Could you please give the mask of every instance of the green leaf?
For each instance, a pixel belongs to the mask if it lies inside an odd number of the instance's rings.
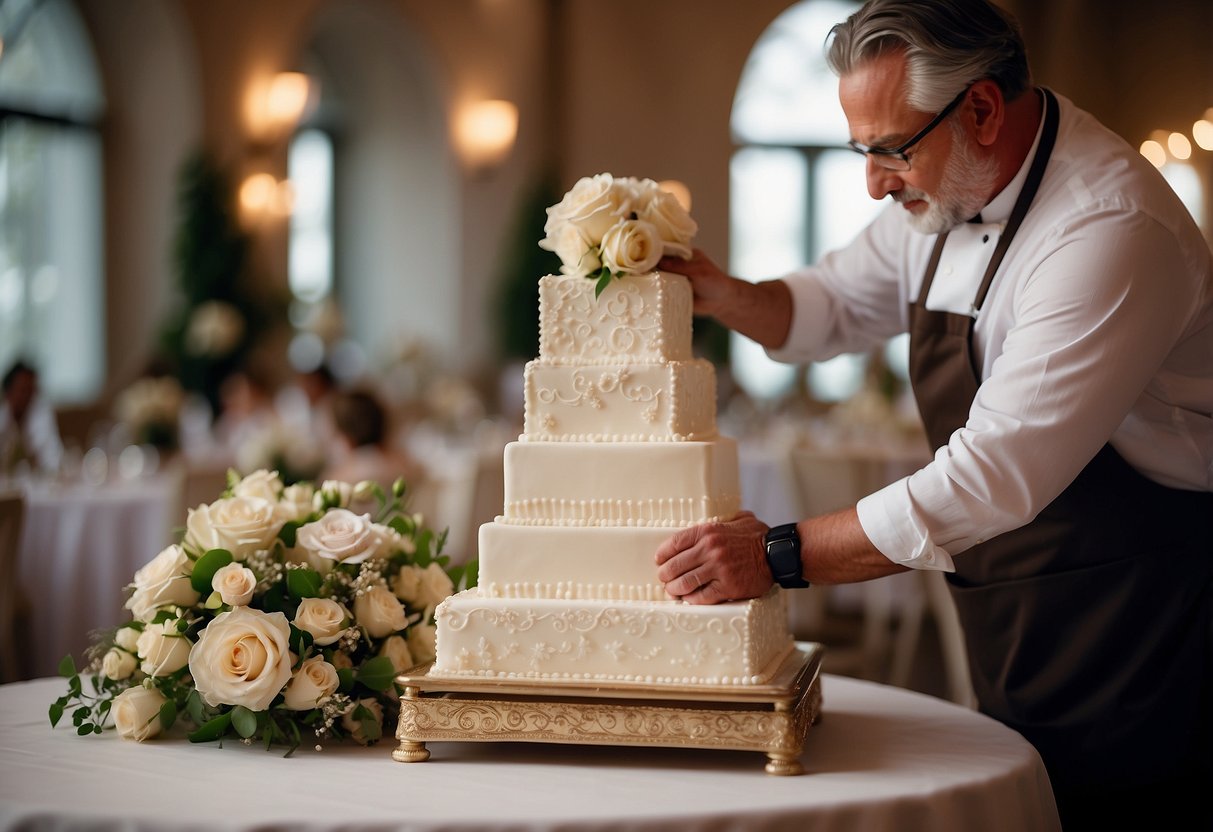
[[[289,641],[291,650],[300,656],[301,661],[306,658],[305,654],[308,648],[312,647],[314,640],[314,636],[308,631],[299,628],[292,624],[290,625],[290,637]]]
[[[256,713],[243,706],[236,706],[231,712],[231,721],[237,733],[242,737],[247,739],[253,736],[257,733],[258,725],[258,719]]]
[[[176,721],[178,710],[175,702],[170,699],[165,702],[161,707],[159,711],[159,718],[162,729],[168,731]]]
[[[464,584],[463,588],[468,589],[472,588],[478,585],[478,560],[470,560],[464,567]]]
[[[233,557],[230,551],[223,549],[211,549],[195,562],[193,572],[191,576],[191,585],[194,590],[200,593],[204,593],[211,589],[212,580],[215,573],[221,568],[233,562]]]
[[[278,535],[278,537],[287,548],[293,548],[296,544],[296,538],[297,532],[302,524],[297,521],[288,521],[283,526]]]
[[[77,736],[84,736],[89,734],[96,733],[94,724],[90,723],[85,723],[77,726]]]
[[[52,727],[55,727],[62,717],[65,710],[64,705],[59,701],[52,703],[49,709],[49,717]]]
[[[213,718],[188,735],[188,740],[195,743],[208,742],[220,739],[227,733],[232,721],[232,716],[229,711]]]
[[[597,281],[595,287],[595,298],[597,299],[610,283],[612,276],[608,268],[604,265],[601,270],[597,273]]]
[[[309,568],[290,569],[287,573],[287,587],[290,594],[297,598],[304,599],[318,596],[323,579],[319,573]]]
[[[339,686],[338,690],[343,693],[347,693],[353,688],[354,682],[354,673],[352,669],[348,668],[340,668],[337,672],[339,680]]]
[[[363,663],[357,672],[356,681],[375,691],[386,691],[393,683],[396,673],[391,661],[387,656],[380,656],[370,659]]]
[[[74,677],[77,673],[76,665],[72,656],[68,654],[61,659],[58,665],[58,675],[65,678]]]

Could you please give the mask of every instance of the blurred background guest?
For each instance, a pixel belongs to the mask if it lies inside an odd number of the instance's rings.
[[[275,406],[284,423],[299,433],[313,437],[317,444],[329,447],[336,441],[336,431],[333,423],[332,400],[338,389],[337,379],[329,367],[323,362],[310,369],[297,372],[294,383],[284,386],[275,397]]]
[[[277,424],[279,420],[275,409],[273,388],[266,375],[252,368],[244,368],[229,375],[220,386],[220,410],[214,425],[214,439],[219,451],[234,459],[249,442]]]
[[[393,436],[388,411],[375,393],[364,388],[335,393],[332,402],[332,412],[336,433],[336,446],[332,455],[333,461],[326,470],[324,478],[356,483],[363,480],[373,480],[388,490],[397,478],[404,477],[411,489],[418,487],[425,478],[425,469],[389,438]]]
[[[3,400],[0,404],[0,460],[5,474],[15,474],[25,471],[57,472],[63,450],[53,409],[39,394],[37,370],[24,360],[17,360],[4,375],[2,384]]]

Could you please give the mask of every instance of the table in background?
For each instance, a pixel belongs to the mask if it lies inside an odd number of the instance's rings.
[[[125,588],[133,579],[135,572],[171,542],[171,529],[185,520],[177,516],[180,483],[171,476],[156,476],[95,486],[32,483],[25,488],[25,514],[18,560],[20,581],[26,604],[22,663],[26,677],[53,675],[61,658],[70,652],[80,664],[92,630],[115,627],[131,617],[124,609]]]
[[[823,679],[823,718],[809,733],[802,758],[808,774],[791,778],[764,774],[762,754],[746,752],[487,743],[430,743],[431,761],[408,764],[393,761],[391,740],[370,748],[332,744],[319,753],[304,747],[290,757],[233,742],[192,746],[183,739],[160,738],[141,744],[122,740],[113,733],[80,739],[68,724],[51,730],[46,717],[48,703],[65,689],[65,680],[51,679],[0,686],[0,830],[43,828],[69,830],[233,830],[275,829],[340,830],[593,830],[853,830],[901,832],[1046,832],[1060,828],[1050,784],[1037,752],[1017,734],[987,717],[932,697],[869,682],[827,675]]]

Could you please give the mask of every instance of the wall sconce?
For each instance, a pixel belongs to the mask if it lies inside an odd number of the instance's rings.
[[[303,72],[279,72],[267,81],[256,83],[251,87],[246,102],[246,113],[252,143],[257,150],[265,150],[285,138],[310,111],[318,99],[318,89],[315,81]]]
[[[248,224],[255,224],[262,221],[288,217],[293,210],[294,198],[294,187],[289,180],[278,180],[272,174],[264,172],[250,174],[241,184],[238,194],[239,203],[242,215]]]
[[[454,135],[456,146],[467,166],[475,172],[482,172],[501,163],[512,149],[516,137],[518,122],[518,108],[512,102],[501,100],[483,100],[463,105],[457,114]]]

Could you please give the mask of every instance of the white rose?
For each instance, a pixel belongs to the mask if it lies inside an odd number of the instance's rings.
[[[151,621],[158,609],[165,606],[191,606],[199,600],[199,594],[191,586],[189,574],[192,570],[192,564],[181,546],[175,544],[167,547],[147,564],[136,572],[133,582],[134,592],[124,605],[138,621]]]
[[[671,256],[690,257],[692,252],[690,244],[698,229],[697,224],[673,194],[661,189],[653,180],[646,180],[639,186],[641,195],[638,201],[638,219],[652,224],[656,229],[659,237],[663,242],[663,254]]]
[[[353,715],[359,705],[370,711],[375,721],[382,727],[383,711],[381,704],[375,698],[364,698],[350,704],[343,713],[342,725],[352,738],[361,743],[365,744],[371,741],[363,729],[362,722]]]
[[[306,660],[291,678],[284,691],[284,707],[294,711],[311,710],[320,706],[321,701],[332,695],[338,689],[339,681],[336,668],[319,655]]]
[[[257,585],[257,578],[251,570],[234,561],[217,570],[212,579],[212,589],[219,593],[223,603],[233,607],[247,605],[251,600]]]
[[[448,574],[438,563],[432,562],[427,566],[422,575],[420,596],[417,603],[428,609],[435,607],[454,592],[454,586]]]
[[[402,636],[392,635],[385,640],[379,651],[378,655],[388,657],[396,673],[402,673],[412,668],[416,663],[413,658],[407,642]]]
[[[190,656],[189,667],[197,689],[205,701],[212,706],[227,705],[241,705],[253,711],[265,711],[290,678],[292,663],[289,648],[290,629],[286,617],[280,612],[269,614],[246,607],[239,607],[219,615],[202,631]]]
[[[115,635],[115,645],[128,652],[133,653],[137,651],[137,641],[141,631],[135,627],[125,626],[118,629]]]
[[[372,638],[381,638],[405,628],[407,624],[404,608],[396,597],[385,586],[375,586],[357,596],[354,602],[354,617],[358,624],[365,629]]]
[[[136,657],[130,652],[116,647],[110,649],[103,658],[101,669],[103,675],[107,678],[113,680],[121,680],[129,678],[134,672],[138,664]]]
[[[217,548],[229,550],[236,560],[242,560],[250,553],[268,548],[284,523],[275,516],[275,503],[258,497],[230,497],[188,511],[185,544],[202,552]]]
[[[655,268],[663,253],[663,245],[655,227],[650,223],[639,220],[623,220],[611,228],[604,237],[601,245],[603,263],[613,273],[621,273],[641,274],[651,271]]]
[[[320,518],[299,528],[296,537],[296,545],[321,558],[340,563],[360,563],[379,553],[383,543],[379,531],[371,521],[369,514],[358,515],[346,509],[332,509]]]
[[[549,234],[565,223],[577,224],[592,244],[602,240],[607,230],[633,210],[630,189],[625,182],[616,182],[610,174],[603,173],[595,176],[580,179],[558,204],[547,209],[548,219],[545,224],[545,233]]]
[[[338,641],[349,625],[349,611],[341,604],[329,598],[306,598],[299,604],[293,623],[298,628],[312,634],[315,645],[326,646]]]
[[[421,589],[422,575],[423,569],[414,565],[403,565],[392,581],[392,588],[397,597],[410,605],[417,606]]]
[[[168,675],[186,666],[190,658],[192,642],[177,630],[177,620],[168,620],[157,624],[149,624],[140,635],[136,645],[138,656],[142,660],[140,669],[149,676],[158,677]]]
[[[111,711],[115,727],[122,738],[141,742],[159,734],[162,726],[159,717],[160,709],[167,700],[159,691],[153,688],[136,686],[124,690],[114,698]]]
[[[432,625],[420,622],[411,626],[407,633],[409,647],[415,661],[422,663],[432,661],[436,655],[436,628]]]
[[[579,226],[566,223],[555,227],[539,244],[540,248],[554,252],[562,261],[561,272],[568,275],[583,276],[598,271],[602,264],[595,247]]]
[[[260,469],[242,478],[233,490],[233,496],[240,497],[253,497],[262,499],[272,502],[276,502],[283,490],[283,485],[278,472]]]
[[[321,487],[315,494],[313,500],[313,506],[315,510],[322,510],[327,507],[349,507],[353,494],[353,486],[349,483],[336,480],[327,480],[322,483]]]
[[[284,488],[275,508],[275,512],[283,522],[301,520],[309,515],[313,510],[314,489],[310,484],[298,483]]]

